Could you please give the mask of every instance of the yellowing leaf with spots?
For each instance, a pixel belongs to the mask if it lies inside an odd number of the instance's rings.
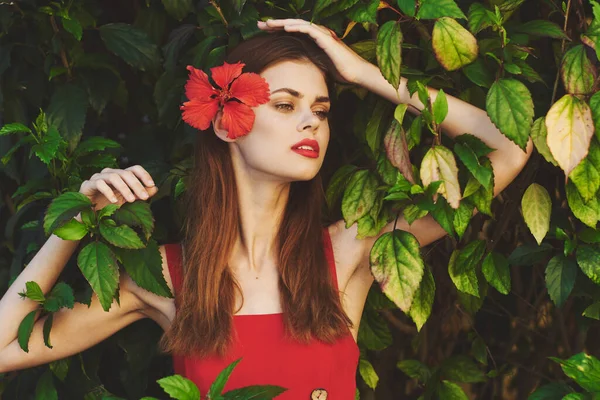
[[[375,279],[379,284],[382,292],[402,310],[407,313],[411,307],[413,300],[424,274],[424,263],[420,254],[420,245],[416,238],[410,233],[400,230],[384,233],[374,244],[370,253],[370,261],[371,271]]]
[[[438,193],[442,194],[449,204],[454,208],[458,208],[461,199],[460,186],[458,180],[458,170],[454,156],[450,150],[443,146],[435,146],[429,150],[423,159],[420,170],[420,175],[424,186],[428,186],[433,181],[444,180],[438,189]]]
[[[559,165],[568,176],[587,154],[592,136],[594,133],[594,126],[590,107],[583,101],[578,99],[576,96],[567,94],[555,103],[550,109],[546,117],[546,125],[548,133],[547,138],[547,143],[550,150]]]
[[[458,69],[465,65],[469,64],[477,58],[478,50],[478,46],[476,38],[467,30],[460,25],[457,21],[451,18],[445,17],[437,20],[434,26],[432,34],[432,44],[435,56],[440,63],[446,70],[451,71]]]

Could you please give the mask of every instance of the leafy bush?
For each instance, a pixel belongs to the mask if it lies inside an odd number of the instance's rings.
[[[332,112],[333,147],[324,166],[330,221],[343,217],[349,225],[357,221],[360,236],[370,236],[401,214],[409,223],[430,214],[449,233],[446,238],[421,250],[412,234],[397,230],[381,236],[371,252],[371,268],[378,281],[388,281],[381,291],[375,283],[368,297],[359,332],[360,357],[358,380],[361,399],[436,398],[570,399],[587,398],[599,391],[598,341],[600,312],[600,197],[600,96],[598,92],[600,5],[596,2],[497,0],[474,2],[447,0],[228,1],[154,0],[128,2],[81,0],[57,1],[27,0],[0,4],[0,104],[2,117],[0,135],[3,246],[0,258],[0,292],[4,291],[52,232],[64,238],[83,238],[82,248],[66,267],[61,281],[46,295],[31,281],[21,294],[40,303],[42,311],[50,315],[45,340],[50,347],[52,313],[78,302],[89,303],[93,289],[106,310],[114,298],[121,266],[141,286],[160,295],[171,296],[160,272],[159,243],[177,241],[183,211],[177,201],[191,166],[191,145],[197,132],[180,121],[187,64],[205,70],[222,62],[227,49],[258,33],[257,18],[306,18],[334,29],[360,56],[378,65],[386,79],[397,88],[402,74],[426,108],[417,117],[357,86],[337,84],[338,107]],[[156,353],[155,344],[162,331],[151,321],[139,321],[85,352],[50,364],[3,376],[0,391],[7,398],[93,398],[165,396],[155,381],[172,373],[170,358]],[[447,110],[446,93],[486,110],[499,131],[523,149],[531,137],[537,150],[514,182],[492,202],[494,178],[488,155],[493,150],[468,132],[453,139],[440,135]],[[104,167],[124,167],[140,163],[150,172],[161,191],[148,203],[138,202],[94,211],[89,201],[76,193],[82,181]],[[25,352],[35,313],[26,316],[19,330],[19,342]],[[432,103],[425,85],[442,89]],[[549,357],[558,362],[566,375],[582,388],[573,386]],[[91,249],[102,258],[88,257]],[[82,223],[72,218],[81,212]]]

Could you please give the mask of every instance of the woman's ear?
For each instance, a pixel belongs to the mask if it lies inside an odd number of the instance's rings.
[[[216,135],[222,140],[226,142],[235,142],[235,139],[232,139],[227,136],[228,135],[228,131],[224,128],[223,129],[222,120],[223,113],[221,109],[217,113],[213,119],[212,122],[213,129]]]

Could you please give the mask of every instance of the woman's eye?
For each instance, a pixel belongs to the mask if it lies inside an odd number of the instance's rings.
[[[284,103],[282,104],[277,104],[276,107],[278,109],[292,110],[293,108],[294,107],[290,104],[286,104]]]
[[[327,118],[329,114],[329,112],[327,111],[316,111],[315,113],[317,114],[319,118],[323,120]]]

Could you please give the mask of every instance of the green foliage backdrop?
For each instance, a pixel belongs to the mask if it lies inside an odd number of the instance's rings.
[[[386,79],[397,88],[402,75],[427,108],[417,117],[357,86],[337,84],[332,120],[332,148],[324,166],[330,222],[343,217],[348,225],[358,222],[360,236],[371,236],[400,214],[410,222],[431,214],[449,236],[421,250],[412,234],[396,230],[381,237],[370,252],[372,273],[385,286],[374,285],[368,297],[359,333],[358,397],[365,399],[526,399],[588,399],[600,392],[600,322],[600,141],[600,100],[598,74],[600,47],[600,4],[594,1],[522,0],[455,1],[451,0],[238,0],[24,1],[0,2],[0,218],[3,238],[0,250],[0,294],[4,292],[52,232],[64,238],[83,240],[52,292],[46,294],[32,281],[21,292],[49,315],[44,341],[51,347],[52,314],[77,302],[88,303],[94,290],[106,310],[115,296],[120,270],[126,270],[139,285],[162,296],[172,296],[160,272],[159,243],[177,241],[183,213],[178,201],[191,165],[191,145],[198,132],[181,122],[180,111],[188,64],[205,70],[222,62],[228,48],[260,32],[255,21],[270,18],[304,18],[332,28],[362,57],[379,66]],[[170,358],[155,351],[162,330],[150,320],[141,320],[83,353],[46,365],[0,376],[0,396],[7,399],[164,397],[169,385],[188,385],[182,380],[156,381],[173,373]],[[472,135],[464,134],[452,140],[441,135],[440,126],[447,114],[446,92],[484,109],[501,132],[523,149],[531,136],[537,148],[523,172],[492,202],[493,172],[487,155],[493,150]],[[94,213],[88,198],[77,193],[82,181],[106,167],[123,168],[136,164],[146,167],[161,190],[151,201],[111,206]],[[19,344],[26,351],[35,312],[25,317],[19,330]],[[424,86],[443,89],[432,104]],[[82,222],[72,219],[81,211]]]

